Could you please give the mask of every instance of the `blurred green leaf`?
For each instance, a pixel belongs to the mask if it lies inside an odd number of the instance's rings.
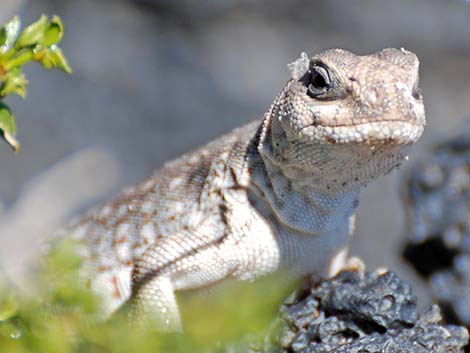
[[[241,282],[235,281],[222,284],[219,288],[212,289],[210,295],[191,295],[181,298],[180,303],[182,308],[184,326],[186,334],[190,337],[197,346],[206,347],[221,341],[230,342],[241,340],[248,332],[252,335],[261,335],[276,316],[280,305],[292,289],[294,283],[285,276],[284,280],[280,279],[283,275],[277,272],[276,276],[267,276],[254,282]]]
[[[79,270],[81,264],[81,260],[77,253],[77,243],[70,239],[65,239],[60,241],[52,247],[47,257],[44,258],[42,264],[44,270],[39,277],[40,281],[52,285],[43,293],[49,302],[55,303],[57,309],[73,309],[80,308],[82,313],[92,315],[97,312],[98,302],[89,289],[77,281],[76,275]]]
[[[58,16],[53,16],[50,21],[46,15],[42,15],[40,19],[29,26],[23,31],[15,45],[15,49],[20,49],[39,45],[48,47],[59,43],[63,36],[64,30],[62,22]]]
[[[25,99],[26,93],[26,87],[28,82],[25,77],[20,68],[14,68],[3,77],[3,81],[0,86],[0,97],[4,97],[9,94],[16,94]]]
[[[18,308],[18,301],[15,295],[11,294],[10,294],[0,299],[2,299],[0,303],[0,322],[4,321],[11,318],[17,314]]]
[[[12,291],[7,290],[6,285],[0,277],[0,323],[5,321],[11,318],[17,314],[19,305],[17,298]]]
[[[12,48],[16,40],[19,33],[20,27],[20,21],[17,15],[15,17],[3,25],[0,30],[0,53],[5,53]]]
[[[34,59],[39,62],[47,69],[57,68],[67,73],[71,73],[72,70],[61,50],[57,45],[53,45],[49,48],[43,48],[35,53]]]
[[[1,102],[0,103],[0,133],[3,134],[3,137],[6,141],[13,149],[17,153],[19,150],[20,146],[19,142],[15,139],[16,131],[16,121],[14,116],[8,106]]]
[[[46,46],[50,46],[59,43],[63,37],[64,31],[63,25],[61,19],[57,16],[53,16],[51,20],[49,22],[46,28],[43,41],[42,44]]]
[[[48,26],[48,19],[46,15],[42,15],[39,20],[28,26],[21,34],[19,38],[15,44],[15,49],[21,49],[27,47],[36,45],[41,43],[44,39],[45,32]]]

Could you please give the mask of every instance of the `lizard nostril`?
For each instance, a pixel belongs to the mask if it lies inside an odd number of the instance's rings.
[[[413,89],[412,94],[413,97],[418,100],[422,98],[422,94],[421,94],[422,92],[420,88],[418,87],[417,87]]]

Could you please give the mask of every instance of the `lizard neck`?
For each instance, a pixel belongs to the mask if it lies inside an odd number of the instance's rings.
[[[315,184],[308,184],[304,180],[292,179],[286,176],[280,168],[268,159],[263,159],[264,168],[260,167],[261,163],[257,163],[252,174],[252,182],[261,190],[261,194],[268,203],[279,222],[284,226],[305,234],[321,234],[335,232],[342,232],[346,229],[350,217],[354,214],[359,202],[360,190],[327,191]]]
[[[320,234],[341,231],[346,228],[350,218],[354,213],[358,205],[361,188],[358,184],[354,187],[330,188],[321,180],[316,180],[318,176],[304,172],[300,172],[290,169],[289,165],[281,163],[284,159],[280,158],[278,149],[283,140],[274,143],[272,132],[266,129],[266,117],[262,127],[258,132],[258,136],[255,140],[257,157],[253,161],[251,166],[252,176],[252,182],[260,189],[263,196],[281,224],[302,233],[313,234]]]

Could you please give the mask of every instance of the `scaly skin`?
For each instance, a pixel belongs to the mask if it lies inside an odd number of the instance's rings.
[[[396,167],[405,158],[408,148],[421,136],[425,123],[423,101],[417,87],[419,61],[414,54],[405,50],[387,49],[372,55],[358,56],[343,50],[326,50],[310,59],[304,54],[290,66],[292,76],[263,119],[244,126],[191,153],[165,165],[146,181],[125,191],[121,196],[97,209],[66,231],[81,242],[84,265],[82,274],[94,291],[103,297],[103,315],[108,316],[129,299],[134,320],[154,319],[163,330],[180,330],[182,326],[174,292],[208,286],[229,278],[249,280],[283,269],[294,278],[310,273],[332,274],[344,266],[347,246],[352,230],[352,219],[362,190],[369,182]]]

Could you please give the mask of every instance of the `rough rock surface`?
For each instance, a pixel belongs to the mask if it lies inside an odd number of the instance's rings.
[[[470,325],[470,257],[470,129],[457,137],[436,146],[432,158],[414,167],[407,180],[404,194],[407,207],[408,222],[407,227],[409,240],[405,250],[405,258],[414,266],[416,270],[430,281],[434,298],[442,304],[445,310],[446,318],[451,321]]]
[[[383,274],[371,273],[361,276],[357,273],[343,272],[338,276],[315,287],[293,294],[281,308],[281,318],[271,333],[275,340],[271,347],[264,347],[264,352],[340,353],[405,352],[414,353],[463,352],[468,340],[468,333],[465,328],[451,325],[443,325],[439,307],[435,305],[418,314],[417,298],[413,293],[410,286],[402,281],[392,271]]]

